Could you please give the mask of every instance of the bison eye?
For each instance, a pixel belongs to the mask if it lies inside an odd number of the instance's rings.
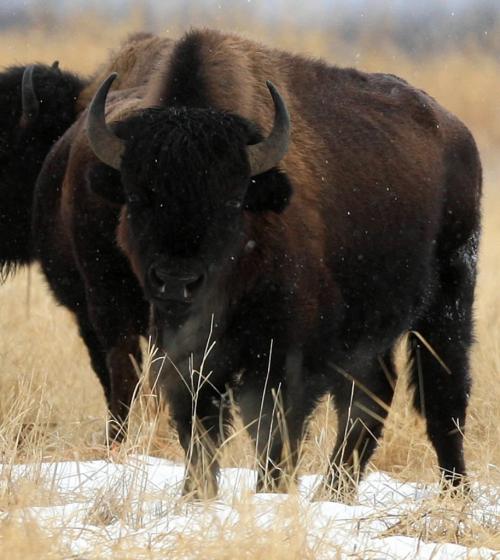
[[[226,202],[225,206],[229,208],[236,209],[240,209],[242,206],[242,202],[238,200],[230,200]]]

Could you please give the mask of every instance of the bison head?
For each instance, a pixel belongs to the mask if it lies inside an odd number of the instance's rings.
[[[156,308],[164,310],[173,326],[178,325],[187,317],[195,302],[208,296],[210,290],[237,261],[247,242],[246,214],[265,211],[280,212],[288,205],[291,189],[287,177],[275,168],[286,153],[289,141],[289,116],[284,102],[274,85],[268,83],[275,109],[274,126],[269,136],[264,140],[254,124],[239,116],[208,108],[175,107],[143,109],[110,129],[104,119],[104,108],[107,92],[114,78],[113,74],[102,85],[89,108],[88,121],[88,134],[92,148],[101,161],[119,171],[124,206],[120,228],[120,240],[144,288],[146,296]]]

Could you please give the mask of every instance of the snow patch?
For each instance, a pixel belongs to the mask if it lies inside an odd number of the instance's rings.
[[[57,493],[58,506],[19,508],[1,516],[15,517],[20,521],[34,519],[42,529],[59,536],[74,555],[90,553],[98,547],[101,557],[113,558],[113,547],[120,543],[139,548],[166,550],[179,538],[230,539],[244,528],[259,533],[279,529],[294,531],[299,526],[304,532],[308,545],[317,552],[317,558],[336,558],[340,549],[344,558],[354,554],[367,559],[393,558],[402,559],[483,559],[499,557],[499,553],[485,548],[469,548],[451,543],[437,544],[406,536],[394,535],[394,530],[404,515],[417,511],[427,499],[437,495],[438,486],[399,482],[383,472],[371,473],[360,483],[358,501],[351,505],[332,502],[310,502],[311,497],[320,477],[311,475],[301,477],[297,495],[271,494],[254,494],[256,473],[250,469],[228,468],[221,470],[219,499],[208,503],[190,502],[181,499],[180,493],[184,470],[183,466],[167,460],[138,455],[129,457],[126,464],[103,461],[68,462],[37,464],[0,465],[0,485],[24,479],[34,480]],[[476,485],[472,489],[471,515],[475,522],[492,527],[500,527],[500,489]]]

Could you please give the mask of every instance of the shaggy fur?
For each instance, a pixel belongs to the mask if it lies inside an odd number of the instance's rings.
[[[151,331],[178,368],[165,361],[158,375],[189,461],[184,492],[216,493],[216,454],[230,420],[225,404],[228,391],[236,392],[244,420],[262,458],[258,489],[277,489],[294,469],[307,418],[322,395],[333,393],[339,416],[339,435],[325,487],[330,494],[343,486],[341,472],[356,480],[373,452],[391,402],[395,375],[391,351],[404,332],[415,331],[435,349],[439,361],[413,336],[415,404],[427,419],[428,433],[446,477],[457,484],[465,473],[462,436],[470,384],[468,357],[472,336],[472,309],[480,218],[481,166],[474,140],[464,125],[424,93],[393,76],[338,68],[268,48],[240,38],[211,31],[193,31],[176,42],[142,93],[135,98],[117,93],[109,99],[107,118],[126,145],[120,171],[110,169],[95,159],[87,143],[82,120],[69,131],[49,156],[37,187],[34,237],[38,240],[38,256],[56,296],[76,314],[96,371],[105,388],[112,413],[123,420],[136,381],[127,355],[139,355],[138,337]],[[272,79],[287,102],[293,124],[290,150],[278,168],[251,178],[245,149],[268,134],[274,112],[265,82]],[[189,363],[199,369],[210,328],[217,343],[205,362],[204,373],[212,372],[197,396],[196,418],[199,437],[193,442]],[[288,441],[287,450],[273,414],[277,394]]]
[[[78,98],[79,109],[83,110],[87,107],[100,84],[112,72],[116,72],[119,76],[113,85],[113,89],[123,91],[129,89],[145,87],[150,79],[153,73],[158,71],[158,66],[167,56],[173,45],[173,40],[166,38],[162,38],[149,33],[136,33],[128,37],[116,51],[112,52],[108,60],[100,66]]]
[[[22,110],[21,83],[25,67],[10,67],[0,74],[0,276],[4,276],[18,266],[28,264],[32,259],[31,245],[30,240],[33,192],[36,180],[44,159],[52,145],[74,121],[76,117],[76,100],[84,85],[83,81],[76,75],[46,65],[38,64],[35,69],[33,79],[35,93],[40,103],[38,118],[25,123],[21,119]]]

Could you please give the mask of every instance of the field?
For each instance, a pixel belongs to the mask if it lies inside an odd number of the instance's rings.
[[[398,353],[401,372],[395,403],[388,419],[384,438],[369,467],[369,483],[362,492],[358,507],[369,506],[370,496],[388,488],[402,499],[385,502],[385,509],[342,510],[342,516],[361,514],[367,523],[381,522],[390,514],[397,520],[383,530],[375,523],[373,531],[380,537],[412,537],[392,549],[353,549],[349,531],[345,540],[336,541],[316,527],[314,543],[308,537],[310,517],[323,515],[304,506],[297,494],[280,501],[271,514],[265,514],[267,502],[231,492],[220,508],[231,501],[232,512],[218,513],[207,503],[204,517],[186,505],[177,506],[175,491],[183,455],[165,414],[156,418],[150,414],[147,394],[138,399],[127,443],[110,451],[104,444],[105,409],[103,396],[71,316],[55,304],[36,266],[0,286],[0,557],[12,559],[49,558],[231,558],[340,557],[343,552],[353,558],[383,557],[417,557],[412,543],[418,543],[420,557],[468,557],[467,549],[428,549],[426,543],[456,543],[470,548],[470,557],[492,557],[500,548],[500,305],[498,272],[500,265],[500,166],[496,157],[500,147],[500,63],[471,44],[459,52],[448,52],[423,60],[412,60],[387,43],[373,51],[360,45],[360,60],[346,46],[313,33],[298,36],[290,30],[274,37],[268,29],[255,26],[252,36],[279,46],[325,58],[339,64],[355,64],[364,69],[396,73],[424,89],[463,119],[477,138],[484,166],[483,232],[476,303],[476,339],[472,359],[473,388],[466,433],[466,456],[474,488],[471,500],[437,499],[434,486],[421,486],[437,482],[436,461],[421,421],[412,410],[406,385],[404,347]],[[62,67],[89,73],[128,32],[140,29],[140,22],[132,20],[106,30],[90,16],[88,21],[70,22],[61,30],[4,31],[0,39],[0,65],[59,59]],[[324,404],[315,415],[300,472],[307,475],[323,472],[336,430],[332,412]],[[252,467],[252,449],[240,430],[225,451],[225,467]],[[155,525],[156,534],[162,531],[172,538],[159,543],[143,528],[170,516],[170,520],[182,518],[190,530]],[[99,479],[99,474],[113,468],[113,475],[87,488],[74,482],[75,471],[84,479]],[[147,486],[156,477],[163,478],[163,490]],[[84,544],[76,552],[67,541],[80,538]],[[312,479],[305,478],[302,489],[305,495]],[[137,480],[138,473],[148,473],[149,481]],[[43,517],[42,508],[50,508],[52,518]],[[224,473],[234,483],[234,470]],[[92,526],[95,538],[84,537]],[[239,522],[228,519],[236,510]],[[142,540],[131,538],[143,530]],[[68,506],[80,504],[78,512]],[[180,31],[171,27],[173,37]],[[18,463],[31,465],[23,470]]]

